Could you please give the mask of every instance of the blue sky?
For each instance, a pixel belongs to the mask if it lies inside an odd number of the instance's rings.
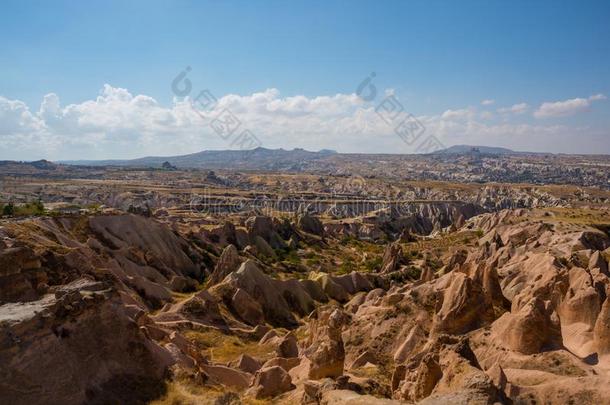
[[[192,152],[230,147],[207,129],[201,129],[190,119],[183,122],[169,84],[185,66],[193,67],[189,77],[195,88],[209,88],[224,106],[231,105],[267,147],[333,148],[343,151],[412,152],[377,122],[365,121],[380,99],[367,106],[340,99],[335,116],[315,109],[317,97],[352,94],[366,76],[375,71],[375,86],[397,96],[401,103],[445,144],[472,142],[523,149],[561,152],[610,153],[610,103],[605,98],[610,92],[610,2],[554,1],[305,1],[212,1],[106,1],[102,2],[2,1],[0,14],[0,158],[30,159],[41,157],[64,159],[78,157],[104,158]],[[294,107],[295,97],[304,97],[306,105],[293,126],[281,117],[274,120],[267,107],[263,117],[252,103],[254,94],[265,94],[265,102]],[[154,124],[142,107],[124,117],[131,123],[108,122],[114,108],[129,108],[116,102],[131,103],[138,94],[154,100]],[[52,119],[40,109],[45,96],[53,93],[56,101]],[[160,127],[158,114],[166,114],[171,125]],[[123,88],[133,99],[115,97]],[[309,121],[300,115],[310,114]],[[37,149],[32,142],[44,145]],[[540,112],[543,103],[550,103]]]

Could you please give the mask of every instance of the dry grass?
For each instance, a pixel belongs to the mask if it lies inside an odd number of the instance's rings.
[[[237,393],[225,387],[218,385],[213,386],[209,385],[196,384],[184,378],[178,378],[167,383],[167,391],[162,397],[149,403],[151,405],[233,405],[239,403],[246,405],[263,405],[270,404],[272,401],[264,400],[258,400],[254,398],[244,396],[243,393]]]
[[[536,219],[543,219],[549,222],[564,222],[573,224],[588,225],[610,225],[610,211],[606,210],[602,210],[585,208],[548,208],[537,212],[536,213],[540,216]],[[545,211],[551,214],[550,216],[544,215]]]
[[[273,348],[268,345],[259,345],[257,341],[251,341],[242,339],[237,336],[224,333],[218,330],[212,329],[205,331],[189,331],[185,333],[186,338],[193,342],[200,350],[207,351],[214,362],[226,363],[238,359],[240,355],[246,354],[264,361],[276,356],[275,355]]]
[[[150,402],[151,405],[195,405],[214,404],[217,399],[223,394],[223,387],[219,386],[214,386],[196,385],[185,379],[175,379],[177,380],[167,382],[167,390],[164,396],[154,401]]]

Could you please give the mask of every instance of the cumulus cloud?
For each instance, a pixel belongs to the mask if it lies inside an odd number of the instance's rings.
[[[486,111],[482,111],[479,115],[480,118],[484,120],[489,120],[493,118],[494,118],[494,114],[492,112]]]
[[[240,122],[237,132],[248,130],[255,134],[265,147],[305,147],[310,149],[333,148],[347,149],[375,136],[390,137],[394,130],[380,119],[373,106],[364,106],[364,101],[355,94],[341,94],[313,97],[298,96],[282,97],[277,89],[270,89],[248,95],[228,94],[219,98],[212,109],[201,111],[194,110],[191,99],[174,99],[169,107],[162,106],[155,99],[145,95],[133,95],[126,89],[105,85],[94,100],[63,106],[58,96],[52,93],[44,96],[38,112],[32,112],[25,103],[0,97],[0,150],[6,154],[0,158],[18,158],[7,152],[12,148],[28,160],[43,157],[60,159],[87,158],[124,158],[148,155],[164,155],[188,153],[204,149],[227,149],[236,148],[231,139],[224,138],[215,132],[210,123],[224,111],[230,111]],[[32,144],[26,148],[26,139],[44,139],[44,143]],[[87,155],[83,156],[73,151],[86,151]]]
[[[481,101],[481,105],[486,106],[493,105],[495,102],[495,100],[491,99],[486,99]]]
[[[549,102],[545,102],[534,112],[534,116],[537,118],[559,117],[570,116],[581,112],[588,111],[593,101],[605,100],[606,96],[602,94],[591,95],[589,98],[576,98],[563,101]]]
[[[502,114],[506,114],[510,113],[515,114],[522,114],[526,112],[529,107],[530,106],[526,103],[522,102],[522,103],[515,104],[510,107],[506,107],[497,109],[497,112]]]
[[[441,119],[446,120],[460,120],[472,118],[475,112],[474,110],[469,108],[459,109],[453,110],[449,109],[442,113]]]
[[[207,149],[237,149],[232,138],[219,136],[209,124],[224,111],[230,111],[240,124],[235,134],[247,129],[260,139],[262,146],[272,148],[336,149],[345,152],[382,152],[413,153],[417,145],[405,143],[395,132],[395,125],[382,120],[374,108],[383,100],[381,96],[372,103],[366,103],[355,94],[338,94],[326,96],[308,97],[300,95],[285,97],[275,88],[247,95],[228,94],[218,98],[214,106],[206,110],[195,111],[190,98],[175,99],[167,107],[147,95],[133,95],[126,89],[105,85],[94,99],[75,104],[62,105],[59,95],[51,93],[44,97],[37,111],[33,111],[23,102],[0,97],[0,159],[85,159],[130,158],[152,155],[171,155],[191,153]],[[588,129],[553,126],[514,124],[507,121],[498,124],[493,113],[470,107],[447,110],[441,113],[416,117],[425,127],[425,136],[434,135],[447,145],[462,143],[496,145],[524,149],[533,138],[548,145],[556,145],[555,138],[563,136],[587,136]],[[524,112],[528,104],[523,103],[507,108],[514,113]],[[604,95],[594,95],[587,102],[604,99]],[[395,94],[390,89],[386,94]]]

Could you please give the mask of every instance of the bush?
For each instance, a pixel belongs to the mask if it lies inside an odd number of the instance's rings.
[[[290,263],[293,264],[299,264],[301,263],[301,259],[298,255],[296,251],[292,250],[284,254],[283,260],[285,260]]]
[[[2,215],[7,216],[20,216],[39,215],[43,215],[45,212],[45,208],[43,203],[41,200],[37,200],[37,201],[24,204],[25,205],[16,206],[11,202],[5,205],[1,206]]]
[[[7,215],[9,216],[14,215],[14,211],[15,211],[13,203],[10,203],[10,201],[7,205],[3,206],[2,215]]]
[[[375,258],[368,259],[365,263],[365,268],[370,272],[374,272],[381,268],[382,262],[382,258],[380,257],[373,257]]]
[[[21,215],[25,216],[30,215],[40,215],[44,214],[45,209],[42,200],[37,200],[37,201],[29,203],[24,204],[23,206],[19,206],[14,209],[14,215]]]

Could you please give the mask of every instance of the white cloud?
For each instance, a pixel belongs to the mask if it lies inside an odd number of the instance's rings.
[[[486,106],[493,105],[495,102],[495,100],[491,99],[486,99],[481,101],[481,105]]]
[[[474,115],[475,111],[473,109],[467,108],[466,109],[462,109],[452,110],[450,109],[445,111],[440,117],[444,120],[461,120],[470,118]]]
[[[484,120],[489,120],[493,118],[494,116],[495,115],[491,112],[487,111],[482,111],[479,115],[480,118]]]
[[[0,97],[0,134],[5,134],[12,133],[16,134],[23,133],[28,133],[32,131],[40,130],[45,124],[33,114],[30,111],[26,104],[17,100],[9,100],[1,96]]]
[[[394,127],[383,121],[374,110],[383,97],[367,104],[354,94],[341,94],[313,97],[298,96],[282,97],[278,89],[269,89],[248,95],[229,94],[219,98],[217,106],[211,111],[196,113],[188,100],[175,100],[168,106],[161,105],[155,99],[145,95],[132,95],[128,90],[105,85],[96,98],[81,103],[62,106],[59,97],[52,93],[45,96],[37,112],[32,112],[25,103],[0,97],[0,159],[81,159],[130,158],[151,155],[172,155],[190,153],[206,149],[235,149],[231,139],[223,139],[212,130],[210,123],[222,110],[229,109],[242,123],[237,132],[248,129],[260,139],[265,148],[289,148],[300,147],[312,150],[327,148],[348,152],[382,152],[413,153],[418,145],[406,145],[394,131]],[[559,126],[517,124],[507,121],[497,124],[493,113],[470,108],[450,109],[440,114],[417,117],[426,128],[425,134],[435,135],[446,145],[462,143],[506,146],[518,149],[527,149],[537,142],[545,142],[547,149],[556,147],[558,138],[570,136],[581,151],[591,130]],[[518,113],[528,107],[524,102],[508,108],[511,112]],[[602,95],[591,96],[591,101],[603,99]],[[599,144],[591,148],[599,152]]]
[[[576,98],[563,101],[551,102],[544,102],[534,113],[534,117],[539,118],[560,117],[573,115],[581,112],[588,111],[593,101],[605,100],[606,96],[602,94],[597,94],[585,99],[586,98]]]
[[[510,107],[506,107],[497,109],[497,112],[502,114],[506,114],[510,113],[515,114],[522,114],[526,112],[529,107],[530,106],[526,103],[522,102],[522,103],[515,104]]]

